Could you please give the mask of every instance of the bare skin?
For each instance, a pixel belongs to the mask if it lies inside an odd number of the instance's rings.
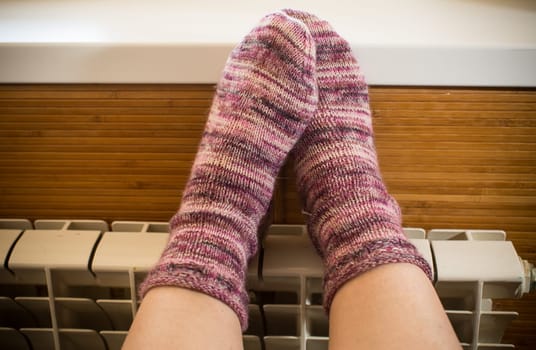
[[[433,287],[422,270],[411,264],[400,263],[384,265],[371,270],[347,282],[336,294],[330,310],[330,350],[369,349],[381,350],[385,349],[440,350],[462,349],[460,344]]]
[[[232,309],[220,301],[207,295],[195,291],[174,287],[157,287],[150,290],[145,297],[136,316],[123,346],[123,350],[147,349],[151,350],[182,349],[230,350],[239,350],[243,348],[240,324],[238,318]]]
[[[441,350],[462,349],[432,285],[420,269],[410,264],[387,264],[369,271],[347,282],[337,293],[332,304],[330,316],[330,350],[384,349]],[[240,326],[237,316],[227,305],[211,297],[198,292],[176,287],[158,287],[151,290],[145,297],[122,349],[201,349],[236,350],[243,349]]]

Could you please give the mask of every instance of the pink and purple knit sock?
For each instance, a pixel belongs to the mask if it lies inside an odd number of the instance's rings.
[[[172,219],[170,239],[160,259],[140,288],[140,295],[144,295],[152,288],[159,286],[176,286],[203,292],[225,303],[235,311],[243,329],[247,329],[247,309],[248,299],[245,282],[248,261],[257,251],[257,226],[268,208],[277,175],[288,153],[298,140],[316,109],[318,95],[315,77],[315,45],[307,28],[301,23],[281,12],[266,16],[243,40],[232,52],[223,71],[189,180],[183,194],[180,209]]]
[[[315,40],[317,60],[316,66],[319,96],[318,109],[294,150],[298,186],[305,205],[305,210],[310,213],[308,224],[309,233],[325,265],[324,288],[324,306],[328,313],[335,294],[342,285],[354,277],[382,264],[405,262],[417,265],[431,278],[431,269],[426,261],[403,235],[400,209],[397,203],[388,193],[380,173],[374,142],[371,115],[368,98],[368,88],[348,43],[337,34],[328,23],[306,13],[292,10],[283,11],[306,24]]]

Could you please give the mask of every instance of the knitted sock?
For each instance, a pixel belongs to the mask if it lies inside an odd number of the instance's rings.
[[[428,264],[403,234],[400,209],[397,203],[388,193],[380,173],[374,142],[367,86],[348,43],[337,34],[328,23],[306,13],[292,10],[283,11],[304,22],[309,29],[316,43],[317,61],[316,65],[319,96],[318,109],[294,150],[298,187],[304,203],[305,210],[310,213],[308,221],[308,230],[315,246],[322,258],[325,266],[324,287],[324,307],[328,313],[335,294],[342,285],[354,277],[375,267],[388,263],[407,262],[417,265],[431,278],[431,270]]]
[[[257,251],[257,228],[270,203],[276,177],[288,153],[301,135],[315,111],[318,97],[315,76],[315,45],[305,25],[280,12],[266,16],[243,40],[232,52],[223,71],[188,183],[184,191],[180,208],[170,222],[171,232],[169,241],[161,257],[139,289],[142,296],[155,286],[176,286],[200,291],[224,302],[236,312],[244,331],[247,327],[247,309],[248,299],[245,282],[248,261]]]

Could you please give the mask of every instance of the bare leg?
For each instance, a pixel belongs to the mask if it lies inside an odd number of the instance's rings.
[[[159,287],[150,290],[145,297],[137,315],[132,325],[127,338],[123,346],[125,350],[143,349],[160,350],[171,349],[238,350],[243,348],[240,323],[236,313],[228,306],[222,302],[205,294],[186,289],[173,287]]]
[[[371,349],[379,350],[386,349],[438,350],[447,349],[462,349],[432,285],[422,270],[414,265],[402,263],[382,265],[354,278],[341,287],[335,295],[330,312],[330,350]]]

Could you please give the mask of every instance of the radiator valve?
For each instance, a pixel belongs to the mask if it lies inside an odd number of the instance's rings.
[[[521,260],[521,263],[524,270],[524,277],[522,285],[522,294],[524,294],[532,292],[536,289],[536,269],[533,264],[529,262],[526,260]]]

